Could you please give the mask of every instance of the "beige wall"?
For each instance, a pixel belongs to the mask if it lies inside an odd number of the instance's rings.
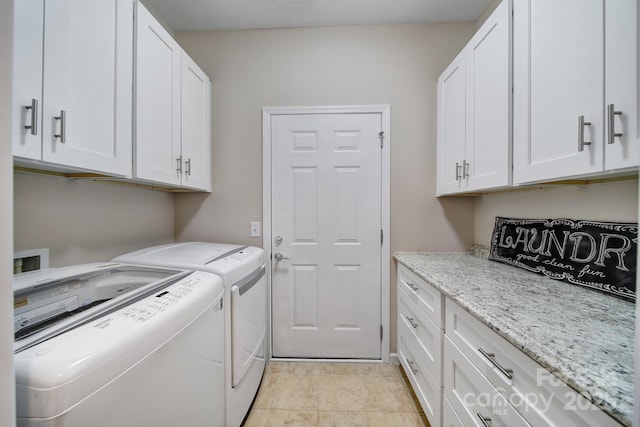
[[[262,217],[262,185],[261,108],[268,106],[376,104],[391,103],[392,129],[392,235],[394,249],[458,249],[470,244],[472,230],[471,201],[457,200],[440,203],[432,197],[434,192],[436,78],[469,38],[473,29],[472,24],[339,27],[303,29],[178,33],[178,41],[213,80],[212,122],[213,130],[213,191],[211,195],[191,194],[177,195],[177,240],[206,239],[261,245],[261,240],[249,238],[249,222]]]
[[[15,251],[45,247],[50,249],[50,263],[51,267],[107,260],[125,252],[151,245],[174,241],[174,198],[173,194],[120,185],[50,176],[14,173],[14,247]]]
[[[341,27],[294,29],[177,33],[178,41],[212,79],[213,191],[211,195],[183,194],[176,196],[176,240],[207,240],[233,242],[261,246],[262,240],[249,238],[249,222],[262,219],[262,149],[261,108],[268,106],[391,104],[391,251],[459,251],[468,249],[473,237],[473,199],[435,199],[436,80],[438,76],[469,39],[474,29],[473,23],[451,24]],[[395,279],[391,279],[391,333],[395,334]],[[395,351],[395,335],[391,335],[391,352]]]
[[[15,426],[15,391],[13,367],[13,293],[11,285],[12,271],[11,255],[12,251],[12,218],[13,214],[12,203],[12,163],[10,138],[11,120],[10,106],[11,92],[11,61],[1,60],[0,65],[0,198],[2,202],[0,210],[0,263],[0,415],[0,425],[10,427]],[[0,0],[0,58],[11,58],[13,0]]]
[[[474,242],[488,247],[496,216],[501,216],[519,218],[555,218],[586,219],[603,221],[638,222],[638,181],[616,183],[596,184],[577,186],[565,186],[557,188],[540,188],[532,190],[500,193],[484,195],[476,199],[475,211]]]

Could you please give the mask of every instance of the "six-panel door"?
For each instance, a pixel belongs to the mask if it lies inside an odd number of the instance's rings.
[[[377,113],[273,115],[271,120],[272,220],[272,280],[273,354],[278,357],[366,358],[379,359],[381,354],[380,318],[381,308],[381,148],[379,134],[381,130],[381,114]]]

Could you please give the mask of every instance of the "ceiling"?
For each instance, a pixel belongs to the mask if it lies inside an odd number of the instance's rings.
[[[346,25],[476,21],[492,0],[144,0],[146,4],[175,31],[274,28]]]

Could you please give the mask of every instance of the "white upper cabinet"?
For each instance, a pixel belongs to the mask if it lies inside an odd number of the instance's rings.
[[[136,116],[134,177],[145,181],[198,190],[211,191],[210,151],[210,80],[204,73],[188,56],[173,38],[148,11],[138,1],[136,32],[136,87],[135,106]]]
[[[467,87],[467,109],[466,124],[467,130],[466,171],[463,167],[463,175],[468,180],[468,190],[475,190],[500,187],[511,184],[511,117],[512,87],[511,8],[511,1],[504,0],[481,27],[468,44],[466,49]]]
[[[524,183],[600,173],[606,170],[638,165],[638,154],[635,139],[635,81],[636,77],[635,0],[562,0],[516,0],[514,7],[514,183]],[[607,140],[607,120],[606,107],[610,103],[622,114],[613,114],[614,132],[624,134],[613,138],[610,145]]]
[[[466,56],[464,50],[454,60],[442,74],[438,80],[437,124],[437,195],[455,193],[463,190],[462,169],[465,162],[466,130]]]
[[[609,170],[637,166],[640,159],[640,152],[637,107],[637,84],[638,72],[637,63],[638,55],[636,14],[638,7],[637,0],[610,0],[605,2],[605,123],[605,170]]]
[[[135,104],[136,118],[135,141],[135,178],[175,185],[181,184],[180,124],[180,94],[181,48],[173,38],[148,11],[138,1],[136,32],[136,89]]]
[[[37,1],[30,0],[16,2],[15,20],[14,85],[14,125],[13,154],[20,160],[27,159],[67,168],[118,176],[131,176],[133,57],[133,0],[55,0]]]
[[[12,139],[12,147],[14,156],[30,159],[41,160],[42,152],[42,81],[44,0],[23,0],[14,2],[14,50],[13,54]]]
[[[210,98],[210,81],[207,76],[187,54],[183,52],[181,64],[182,68],[181,77],[181,140],[183,167],[183,186],[207,191],[211,191],[211,171]]]
[[[511,183],[511,40],[511,1],[505,0],[496,9],[480,28],[462,51],[438,79],[437,149],[438,153],[437,172],[437,195],[504,187]]]

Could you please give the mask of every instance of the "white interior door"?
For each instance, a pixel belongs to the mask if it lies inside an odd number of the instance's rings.
[[[326,114],[277,115],[271,116],[271,171],[272,333],[274,357],[325,358],[364,358],[379,359],[381,355],[381,237],[382,221],[381,146],[378,133],[382,130],[382,114],[366,113]],[[277,261],[277,253],[287,258]]]

